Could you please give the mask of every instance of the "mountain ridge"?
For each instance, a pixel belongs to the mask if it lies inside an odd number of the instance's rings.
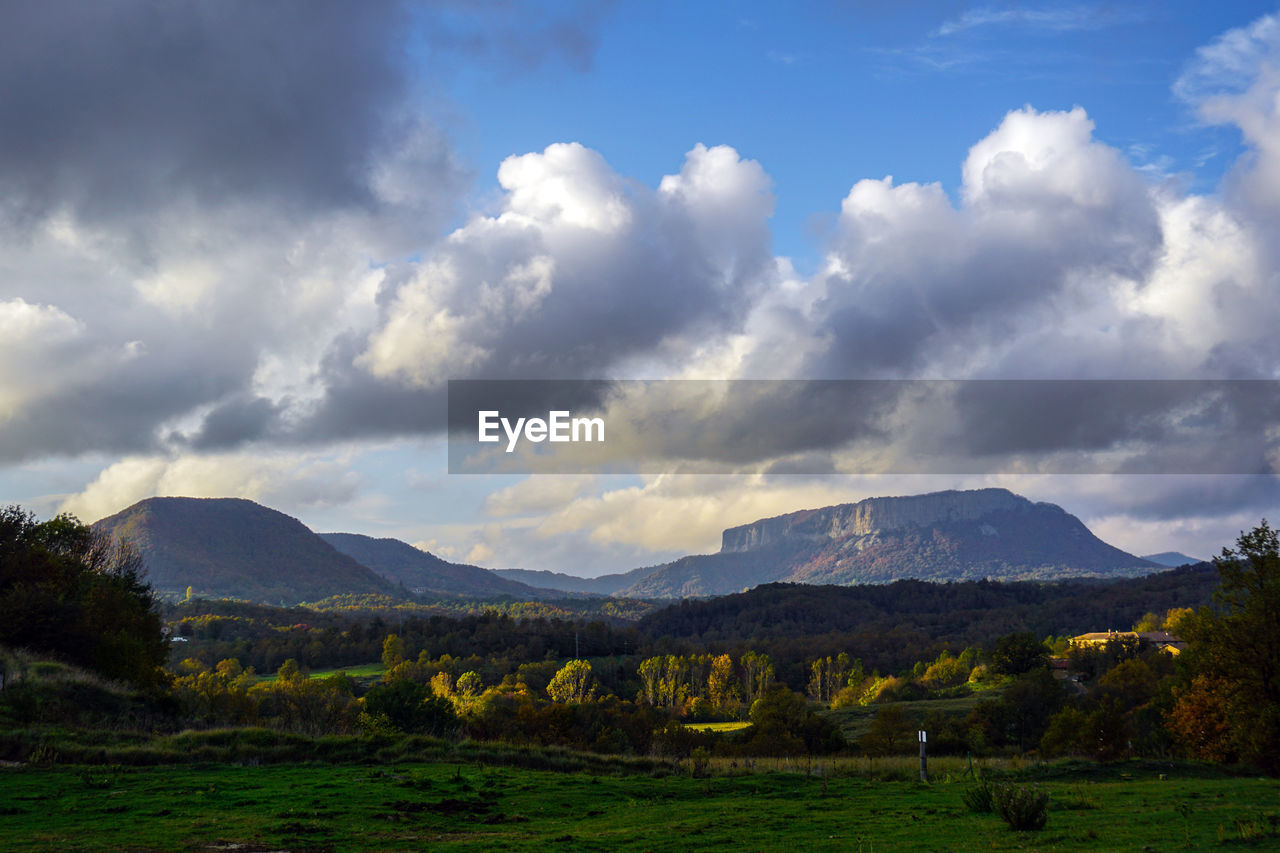
[[[1166,551],[1151,554],[1143,555],[1142,559],[1152,562],[1158,565],[1175,568],[1190,564],[1197,564],[1205,561],[1176,551]]]
[[[150,498],[95,524],[94,528],[136,539],[158,591],[173,593],[192,586],[197,594],[248,598],[259,601],[308,601],[346,593],[404,594],[410,589],[447,596],[549,598],[564,594],[651,598],[707,597],[735,593],[771,582],[848,585],[889,583],[898,580],[1054,580],[1073,577],[1133,577],[1164,567],[1102,542],[1077,518],[1051,502],[1035,502],[1004,489],[992,488],[871,499],[784,514],[724,529],[720,551],[594,578],[522,569],[497,570],[452,563],[400,541],[345,533],[316,534],[285,514],[242,499]]]
[[[788,513],[725,529],[718,553],[687,556],[658,566],[593,579],[597,584],[615,589],[611,594],[639,598],[674,598],[731,594],[768,582],[849,585],[863,583],[887,583],[902,579],[935,580],[1044,580],[1074,577],[1125,577],[1147,574],[1161,567],[1100,541],[1080,520],[1053,503],[1035,502],[1000,487],[965,491],[952,490],[916,495],[867,498],[861,501]]]
[[[394,538],[376,538],[360,534],[342,533],[322,533],[317,535],[333,547],[392,582],[401,584],[415,594],[433,593],[447,595],[501,596],[505,595],[544,598],[562,596],[562,591],[537,587],[504,577],[491,570],[467,564],[453,563]]]

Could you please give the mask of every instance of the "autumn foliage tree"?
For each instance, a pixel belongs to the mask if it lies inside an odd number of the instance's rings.
[[[594,693],[592,669],[589,662],[575,659],[568,662],[557,672],[548,685],[547,692],[553,701],[563,703],[580,703],[589,700]]]
[[[1214,562],[1221,580],[1212,605],[1179,622],[1183,638],[1189,642],[1188,665],[1195,677],[1177,693],[1177,702],[1167,718],[1171,731],[1192,754],[1210,760],[1237,759],[1280,773],[1280,538],[1264,519],[1257,528],[1240,536],[1234,549],[1226,549]]]

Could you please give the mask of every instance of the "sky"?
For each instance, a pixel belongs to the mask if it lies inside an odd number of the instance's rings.
[[[639,474],[450,474],[444,430],[447,381],[473,379],[1278,380],[1280,368],[1280,9],[1270,3],[660,2],[140,2],[0,3],[0,502],[93,521],[154,495],[252,498],[316,529],[401,538],[449,559],[594,576],[717,549],[723,528],[794,510],[887,495],[995,486],[1065,507],[1110,543],[1135,553],[1175,550],[1207,558],[1280,508],[1280,427],[1267,420],[1228,441],[1245,465],[1179,465],[1215,432],[1059,436],[1042,412],[1000,411],[1011,435],[1054,438],[1053,452],[931,472],[867,463],[868,452],[835,429],[808,436],[798,459],[785,397],[749,405],[711,395],[666,435],[642,419],[619,426],[638,443],[732,422],[750,450],[704,475],[687,448]],[[880,422],[875,458],[903,457],[962,409],[897,407]],[[1165,467],[1117,465],[1100,474],[1091,460],[1155,453]]]

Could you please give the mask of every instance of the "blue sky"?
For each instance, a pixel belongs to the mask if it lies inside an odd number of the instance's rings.
[[[396,536],[453,559],[596,575],[717,548],[721,528],[800,508],[879,495],[995,485],[1065,506],[1114,544],[1138,552],[1178,549],[1206,557],[1280,505],[1275,476],[1062,476],[1072,457],[1014,475],[868,476],[848,443],[824,447],[809,476],[771,476],[773,424],[760,424],[764,455],[732,476],[449,476],[442,435],[444,381],[477,377],[1277,379],[1280,257],[1271,237],[1280,222],[1280,24],[1274,3],[561,3],[172,4],[157,23],[144,2],[71,3],[78,15],[26,3],[0,16],[0,324],[0,497],[46,514],[68,509],[91,521],[153,494],[252,497],[316,528]],[[1275,470],[1274,436],[1254,449]]]
[[[1210,191],[1240,150],[1237,132],[1204,126],[1170,89],[1199,46],[1274,9],[1271,3],[968,5],[960,3],[851,4],[833,3],[660,3],[620,4],[602,19],[591,69],[582,72],[554,59],[520,73],[488,64],[463,67],[450,87],[464,108],[457,127],[460,148],[478,169],[516,152],[537,151],[556,141],[578,141],[603,153],[617,171],[651,185],[675,169],[692,143],[726,144],[765,165],[779,192],[772,228],[777,252],[811,264],[823,229],[850,185],[861,178],[893,175],[897,181],[939,182],[951,194],[959,187],[959,164],[969,146],[990,131],[1008,111],[1028,104],[1042,111],[1085,107],[1104,141],[1126,152],[1136,164],[1179,175]],[[481,187],[494,188],[493,169],[478,175]]]

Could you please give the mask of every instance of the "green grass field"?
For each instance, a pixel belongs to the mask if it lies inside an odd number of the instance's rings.
[[[738,731],[749,727],[752,723],[744,721],[734,721],[730,722],[721,722],[689,723],[683,724],[685,728],[693,731],[708,732],[718,732],[722,733],[729,732]]]
[[[1081,850],[1275,849],[1280,812],[1280,782],[1197,773],[1160,780],[1154,768],[1048,770],[1039,782],[1053,797],[1047,827],[1038,833],[1014,833],[992,814],[971,814],[963,804],[964,781],[877,781],[864,777],[810,773],[758,772],[698,779],[683,775],[587,775],[468,764],[433,763],[384,765],[168,766],[137,768],[56,766],[0,768],[0,811],[5,851],[384,850],[456,849],[461,850],[840,850],[844,851]]]
[[[999,691],[985,690],[967,696],[954,698],[917,700],[890,703],[899,706],[912,718],[917,718],[931,711],[940,711],[949,715],[964,716],[984,701],[997,698]],[[873,704],[823,712],[836,721],[846,738],[856,742],[869,728],[873,719],[880,710],[889,704]]]
[[[385,667],[380,663],[367,663],[344,667],[312,671],[308,676],[312,679],[325,678],[339,673],[343,673],[357,680],[373,680],[380,679],[385,671]],[[260,681],[268,682],[275,681],[277,677],[276,673],[258,677]]]

